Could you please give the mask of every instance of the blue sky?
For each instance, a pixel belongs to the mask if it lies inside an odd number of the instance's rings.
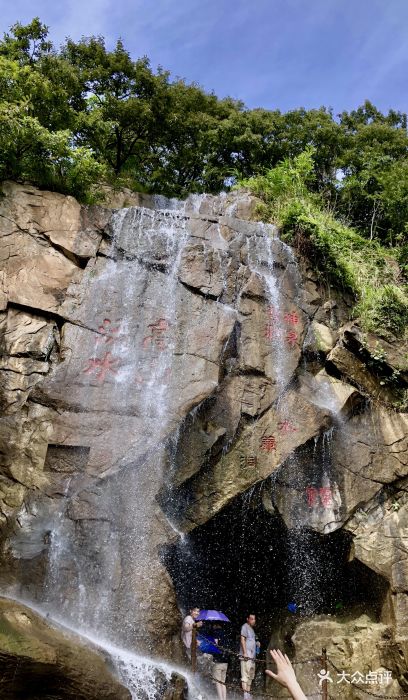
[[[3,31],[16,21],[27,22],[36,14],[49,26],[52,39],[58,44],[68,35],[75,39],[93,34],[104,34],[110,47],[120,36],[134,58],[148,54],[154,68],[160,64],[174,74],[196,82],[220,96],[228,95],[241,99],[250,107],[278,108],[284,110],[300,107],[332,106],[336,112],[345,109],[352,109],[368,98],[384,111],[391,107],[408,112],[408,0],[62,0],[16,0],[2,4],[1,27]]]

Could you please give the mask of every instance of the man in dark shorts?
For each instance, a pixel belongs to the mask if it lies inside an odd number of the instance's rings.
[[[226,676],[228,668],[229,658],[229,653],[225,650],[228,646],[228,641],[223,628],[221,624],[214,624],[213,626],[212,635],[219,650],[219,652],[213,654],[213,668],[212,673],[213,679],[216,685],[217,693],[219,700],[226,700]]]

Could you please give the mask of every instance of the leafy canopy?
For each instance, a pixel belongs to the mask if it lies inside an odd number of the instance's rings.
[[[113,49],[108,49],[102,36],[84,37],[78,41],[68,39],[58,51],[50,41],[48,28],[36,17],[27,26],[16,22],[0,41],[0,177],[32,181],[38,185],[73,194],[85,201],[93,201],[100,196],[102,182],[181,198],[191,192],[218,192],[245,178],[260,177],[263,190],[269,189],[271,198],[281,187],[287,194],[290,188],[303,198],[303,186],[338,217],[352,226],[365,238],[396,248],[402,266],[406,265],[408,248],[408,140],[406,115],[392,110],[384,114],[368,101],[355,110],[337,115],[325,108],[306,110],[301,108],[283,113],[279,110],[247,109],[241,102],[228,98],[221,99],[181,79],[173,79],[164,68],[153,70],[146,56],[134,60],[119,39]],[[296,169],[302,168],[303,154],[313,153],[311,169],[304,181],[289,169],[296,158]]]

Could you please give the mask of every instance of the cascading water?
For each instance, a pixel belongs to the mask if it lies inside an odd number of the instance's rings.
[[[78,293],[77,320],[81,335],[77,348],[74,337],[66,354],[79,357],[76,372],[67,378],[74,409],[95,416],[92,436],[99,435],[98,449],[91,452],[87,473],[67,477],[50,532],[47,579],[37,599],[42,608],[59,617],[76,629],[110,641],[103,644],[111,654],[134,697],[139,697],[141,677],[146,697],[153,698],[154,672],[151,662],[124,649],[141,648],[150,631],[143,627],[147,608],[154,607],[160,620],[162,598],[155,601],[153,587],[163,574],[158,562],[152,564],[150,551],[161,547],[160,530],[170,529],[174,537],[179,537],[186,557],[194,561],[194,553],[168,508],[166,521],[156,502],[159,484],[177,481],[176,455],[185,414],[194,425],[203,401],[214,393],[219,384],[218,357],[210,354],[218,341],[220,356],[226,356],[234,325],[245,317],[246,300],[238,262],[236,280],[231,284],[231,256],[216,216],[210,216],[205,224],[219,278],[215,284],[205,249],[202,259],[206,282],[197,296],[186,291],[190,282],[179,283],[185,259],[203,239],[194,229],[203,199],[194,195],[186,204],[156,200],[157,209],[129,208],[114,213],[110,222],[111,236],[96,264],[87,268],[83,288]],[[298,275],[291,249],[277,239],[273,228],[259,224],[239,234],[234,254],[248,269],[248,277],[260,283],[264,314],[259,337],[250,341],[266,350],[266,376],[272,387],[272,399],[280,413],[279,438],[295,430],[283,396],[293,377],[299,359],[303,320],[298,304]],[[309,540],[304,534],[296,561],[287,560],[303,576]],[[265,434],[261,440],[261,451],[272,452],[276,447],[276,435]],[[245,509],[250,508],[254,487],[243,501],[242,520],[245,526]],[[184,304],[190,304],[187,322],[180,316],[179,309]],[[233,437],[226,438],[222,449],[226,455],[233,446]],[[179,388],[190,376],[191,396]],[[253,434],[249,441],[254,455],[259,446]],[[292,268],[291,286],[285,288],[287,269]],[[330,479],[329,458],[321,480]],[[112,413],[117,421],[116,431],[109,431]],[[311,593],[305,582],[302,595],[310,600]],[[189,357],[195,363],[190,375]],[[250,369],[262,374],[256,363]],[[126,449],[119,450],[121,441],[126,441]],[[235,205],[226,213],[231,217]]]
[[[304,322],[301,306],[300,276],[291,249],[278,239],[272,229],[260,226],[255,235],[248,236],[246,240],[247,263],[252,275],[260,284],[254,287],[257,295],[262,288],[265,301],[265,320],[258,342],[259,346],[266,345],[267,351],[266,368],[273,387],[273,399],[279,418],[277,428],[278,436],[265,433],[265,437],[261,437],[261,449],[272,451],[276,449],[276,440],[297,431],[285,398],[288,387],[293,379],[299,356],[297,348],[301,342]],[[286,594],[302,602],[303,610],[311,614],[318,609],[322,601],[322,588],[325,584],[322,575],[327,563],[317,550],[315,533],[309,530],[317,524],[316,517],[321,520],[323,515],[317,507],[311,514],[306,496],[313,487],[320,495],[332,493],[331,452],[332,430],[315,439],[315,453],[319,452],[319,459],[315,454],[309,461],[309,478],[315,473],[315,481],[300,486],[301,499],[297,505],[295,521],[289,534],[285,551],[285,578],[289,583]],[[263,498],[255,484],[245,494],[240,503],[240,527],[234,528],[234,544],[237,549],[238,564],[234,574],[238,579],[237,584],[248,576],[248,565],[245,560],[249,531],[253,524],[253,517],[249,511]],[[195,547],[190,543],[187,557],[185,543],[183,551],[179,547],[178,552],[190,574]],[[255,456],[259,450],[259,435],[254,432],[248,436],[248,451]],[[335,519],[332,512],[337,504],[332,502],[332,510],[324,508],[325,528],[328,533]],[[259,558],[257,566],[262,567],[264,554],[269,548],[266,543],[259,543],[260,551],[253,554]],[[224,456],[233,446],[230,441],[226,441],[222,451]],[[242,296],[238,295],[235,304],[239,311]],[[199,587],[194,582],[193,595],[199,594]],[[292,464],[295,475],[298,467],[295,459]],[[240,608],[240,596],[237,590],[236,603]],[[201,557],[198,565],[207,568]],[[251,576],[257,578],[258,574],[251,569]],[[326,408],[335,407],[334,399]],[[259,601],[259,583],[255,587]],[[289,281],[287,273],[288,267],[291,271]],[[256,466],[256,456],[251,461]],[[242,313],[249,313],[246,306]],[[275,475],[279,479],[279,469]],[[256,606],[256,597],[252,604]]]
[[[330,377],[319,376],[316,380],[312,375],[307,375],[300,383],[300,394],[306,385],[308,400],[319,408],[330,412],[332,427],[314,438],[314,453],[302,459],[299,465],[296,453],[289,460],[292,484],[285,484],[289,489],[284,492],[290,497],[289,503],[291,527],[288,531],[285,555],[286,578],[289,584],[290,597],[298,602],[303,613],[310,615],[317,611],[327,599],[326,592],[330,588],[331,566],[330,558],[316,541],[316,531],[327,534],[337,529],[341,516],[342,503],[338,484],[332,468],[332,448],[334,433],[341,434],[344,422],[342,407]],[[284,314],[285,296],[282,292],[282,277],[278,278],[274,269],[276,265],[271,249],[273,243],[269,237],[267,248],[269,253],[268,264],[260,267],[271,269],[265,280],[269,295],[271,321],[275,324],[270,327],[272,336],[271,351],[276,367],[278,391],[276,404],[290,426],[290,415],[285,414],[284,390],[288,380],[290,354],[285,346],[285,329],[275,321]],[[292,288],[291,301],[298,304],[301,292],[300,277],[292,250],[279,241],[280,249],[284,248],[287,263],[292,264],[296,283]],[[280,479],[280,469],[272,476],[272,495]]]
[[[285,312],[285,302],[282,287],[282,281],[277,274],[279,263],[276,257],[276,251],[286,259],[284,263],[294,265],[293,253],[290,248],[276,237],[276,232],[265,226],[260,225],[261,235],[252,236],[248,240],[248,264],[252,272],[260,276],[263,281],[266,293],[268,321],[264,329],[264,337],[270,347],[270,355],[273,360],[273,377],[276,387],[277,400],[287,385],[291,362],[291,353],[286,350],[286,336],[291,333],[290,337],[295,341],[294,331],[281,321],[289,317],[290,312]],[[292,301],[295,305],[297,301],[295,296]]]
[[[269,320],[264,332],[270,344],[270,351],[274,366],[274,376],[276,384],[276,405],[283,419],[282,424],[286,424],[290,430],[291,422],[283,398],[284,392],[291,378],[292,356],[286,340],[290,342],[295,336],[297,328],[297,312],[288,308],[288,300],[282,288],[284,279],[283,275],[279,273],[279,262],[276,258],[276,252],[285,258],[285,266],[291,265],[296,283],[289,301],[295,306],[299,303],[300,291],[300,278],[293,252],[289,247],[268,235],[250,241],[249,250],[249,262],[252,270],[263,277],[267,295]],[[325,562],[320,561],[320,552],[316,549],[314,533],[309,529],[317,525],[322,516],[319,508],[314,507],[310,517],[309,503],[297,509],[293,528],[288,531],[285,566],[287,573],[285,577],[289,583],[288,597],[298,601],[304,613],[311,614],[317,610],[323,599],[322,590],[328,582],[324,579]],[[313,488],[319,494],[330,493],[331,510],[324,508],[324,518],[330,532],[330,523],[335,523],[336,518],[332,510],[339,505],[332,497],[331,480],[331,457],[332,429],[326,433],[315,438],[315,451],[312,459],[315,461],[317,451],[322,452],[317,486],[310,484],[305,488],[308,495]],[[320,387],[321,401],[326,405],[329,401],[329,408],[334,410],[334,401],[326,397],[331,395],[330,387]],[[296,457],[292,463],[296,473]],[[312,473],[317,470],[312,467],[308,469]],[[289,324],[283,324],[282,319],[288,320]],[[279,479],[279,470],[275,476]]]
[[[204,700],[207,687],[201,683],[200,677],[196,677],[184,668],[137,654],[112,644],[109,640],[87,630],[85,625],[80,627],[67,625],[65,616],[56,614],[52,616],[47,612],[47,622],[52,621],[56,627],[68,633],[80,634],[82,643],[89,643],[92,648],[100,649],[109,656],[116,670],[118,677],[130,691],[133,700],[157,700],[166,689],[166,682],[172,681],[173,673],[183,676],[186,681],[190,700]],[[44,608],[29,601],[20,599],[19,602],[29,606],[32,610],[41,615],[44,613]]]
[[[303,505],[296,501],[291,513],[292,525],[288,533],[286,564],[292,599],[299,605],[304,614],[310,615],[318,611],[326,601],[328,591],[330,587],[330,580],[333,573],[330,560],[315,532],[322,532],[327,534],[336,529],[340,504],[339,490],[332,473],[332,451],[333,427],[321,435],[315,437],[312,452],[306,455],[301,464],[296,465],[296,456],[293,461],[293,468],[299,467],[301,472],[300,489],[303,499]],[[305,460],[307,465],[305,472]],[[306,486],[304,481],[306,475]]]
[[[137,208],[124,209],[114,214],[110,224],[112,235],[105,263],[99,270],[89,270],[88,283],[91,292],[83,302],[82,313],[95,319],[94,332],[88,342],[88,359],[82,371],[84,379],[88,378],[92,389],[81,398],[87,411],[101,411],[101,431],[106,411],[136,417],[143,429],[130,436],[125,456],[117,463],[109,463],[109,454],[116,445],[105,444],[109,467],[102,476],[93,476],[84,496],[82,478],[67,478],[60,507],[50,528],[47,575],[42,592],[38,596],[40,607],[81,633],[89,633],[110,640],[102,645],[112,656],[122,677],[135,697],[154,698],[155,665],[148,659],[109,645],[119,643],[133,648],[141,634],[132,612],[145,606],[145,586],[149,585],[148,550],[155,495],[154,473],[161,470],[165,459],[164,442],[171,431],[169,405],[177,388],[177,377],[174,371],[177,337],[177,272],[187,237],[186,220],[182,203],[173,200],[170,209],[148,210]],[[98,514],[75,515],[78,499],[91,498],[93,493],[98,493]],[[96,395],[103,386],[102,400]],[[106,511],[106,521],[99,516]],[[169,202],[159,201],[160,207]]]

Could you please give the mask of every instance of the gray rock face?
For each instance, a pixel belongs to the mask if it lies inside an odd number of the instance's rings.
[[[328,682],[329,694],[335,693],[344,700],[354,700],[362,695],[361,688],[376,692],[380,697],[385,695],[396,696],[402,692],[398,680],[397,667],[386,658],[385,650],[389,644],[391,629],[384,624],[377,622],[366,614],[356,614],[356,618],[338,620],[325,616],[318,616],[313,620],[301,622],[292,638],[297,659],[320,657],[322,646],[330,650],[328,668],[331,681]],[[320,666],[316,663],[301,669],[302,686],[307,694],[313,694],[318,688],[317,683]],[[366,683],[367,674],[371,674],[372,684]],[[276,683],[272,682],[269,689],[274,692]],[[388,670],[391,665],[393,669],[391,676]]]
[[[164,546],[211,520],[238,496],[263,483],[263,504],[272,518],[279,514],[289,529],[309,528],[325,535],[345,526],[354,536],[354,556],[390,581],[397,638],[408,639],[404,503],[390,514],[385,509],[390,485],[398,504],[407,472],[407,415],[393,410],[398,400],[393,385],[382,380],[388,368],[367,362],[376,341],[363,339],[357,326],[350,327],[346,302],[328,297],[312,270],[278,239],[275,228],[251,221],[257,203],[245,193],[215,197],[191,197],[185,203],[142,195],[124,209],[81,207],[74,199],[7,182],[0,205],[3,267],[0,326],[3,416],[0,420],[0,522],[3,546],[2,584],[54,608],[77,625],[86,624],[117,641],[154,653],[177,656],[179,613],[172,581],[160,557]],[[398,368],[404,381],[403,351],[386,345],[390,372]],[[379,518],[358,517],[358,512],[382,509]],[[401,543],[390,555],[389,538]]]

